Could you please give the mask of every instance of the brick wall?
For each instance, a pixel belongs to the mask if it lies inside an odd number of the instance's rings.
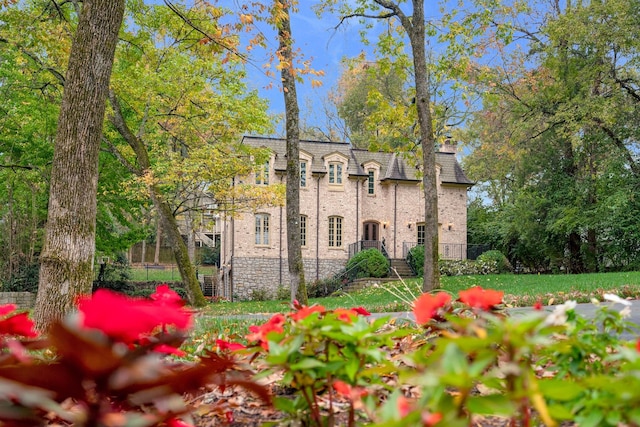
[[[15,304],[21,309],[31,309],[35,307],[36,294],[29,292],[0,292],[0,304]]]

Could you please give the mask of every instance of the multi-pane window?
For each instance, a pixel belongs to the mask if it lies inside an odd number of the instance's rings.
[[[255,245],[269,245],[269,214],[256,214],[255,219]]]
[[[300,164],[300,185],[301,189],[306,187],[307,177],[307,162],[305,161],[301,161]]]
[[[255,183],[258,185],[268,185],[269,183],[269,161],[266,161],[264,165],[260,166],[256,171],[255,176]]]
[[[341,163],[330,163],[329,166],[329,184],[338,185],[342,185],[342,174],[343,164]]]
[[[304,247],[306,246],[307,228],[307,216],[305,215],[301,215],[300,218],[300,224],[301,242],[301,246]]]
[[[329,236],[328,247],[342,247],[342,222],[343,218],[338,216],[330,216],[329,219]]]
[[[368,194],[371,195],[375,194],[375,188],[374,183],[375,185],[374,176],[374,170],[370,169],[368,172]]]
[[[425,223],[418,223],[416,229],[417,227],[417,244],[420,245],[424,245],[425,243]]]

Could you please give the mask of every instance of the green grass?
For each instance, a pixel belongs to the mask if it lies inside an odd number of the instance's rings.
[[[509,306],[530,306],[539,300],[546,304],[556,304],[572,299],[582,302],[589,302],[593,297],[600,298],[604,292],[614,292],[624,297],[640,298],[640,272],[626,272],[622,273],[605,273],[574,275],[498,275],[441,277],[442,290],[450,293],[456,298],[459,291],[475,286],[503,291],[505,295],[505,303]],[[328,308],[363,306],[372,312],[387,312],[408,310],[410,301],[420,294],[421,281],[414,279],[405,283],[393,282],[348,294],[342,294],[334,297],[314,299],[310,300],[310,304],[320,304]],[[286,301],[247,301],[249,302],[213,303],[203,311],[210,315],[230,315],[271,313],[289,311]]]
[[[594,298],[602,299],[602,294],[606,292],[615,293],[622,297],[640,298],[640,272],[628,272],[626,273],[612,273],[573,275],[498,275],[476,276],[442,277],[442,290],[450,293],[456,298],[459,291],[475,286],[503,291],[505,304],[512,307],[533,305],[538,299],[546,305],[559,304],[571,299],[580,302],[587,302]],[[247,316],[289,311],[288,301],[247,301],[213,303],[199,312],[196,319],[195,332],[186,345],[190,354],[199,354],[197,348],[211,348],[215,343],[216,337],[243,342],[249,326],[263,322],[264,316]],[[421,280],[414,279],[406,282],[393,282],[351,293],[327,298],[311,299],[309,304],[320,304],[329,309],[362,306],[373,312],[389,312],[410,310],[410,302],[420,294]]]

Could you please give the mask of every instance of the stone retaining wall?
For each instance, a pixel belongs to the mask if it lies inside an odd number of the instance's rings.
[[[15,304],[21,309],[33,309],[35,306],[36,294],[29,292],[0,292],[0,305],[9,304]]]
[[[253,292],[263,292],[272,297],[274,297],[282,279],[283,284],[288,284],[288,258],[283,258],[281,263],[279,258],[269,258],[265,257],[245,258],[236,257],[233,261],[233,300],[250,300]],[[347,260],[331,259],[320,259],[318,263],[319,267],[319,278],[324,279],[334,275],[344,268]],[[306,282],[312,282],[316,280],[316,259],[303,259]]]

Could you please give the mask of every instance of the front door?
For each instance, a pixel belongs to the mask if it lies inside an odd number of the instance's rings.
[[[379,249],[379,222],[368,221],[363,223],[363,249],[374,248]]]

